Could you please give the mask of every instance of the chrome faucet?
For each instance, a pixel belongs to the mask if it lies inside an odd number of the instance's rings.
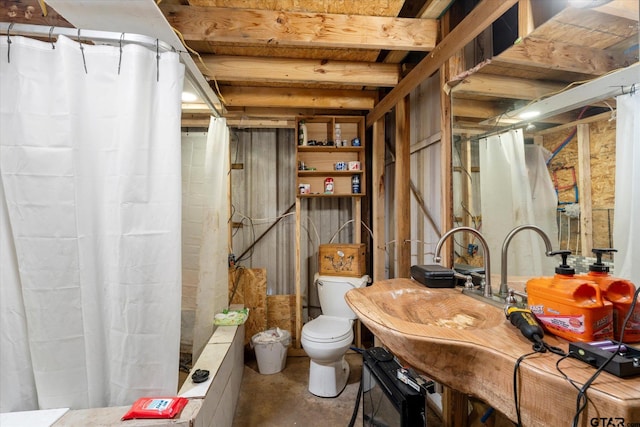
[[[522,225],[511,230],[505,239],[502,246],[501,269],[501,275],[499,293],[500,296],[504,297],[508,296],[507,274],[507,249],[512,238],[519,232],[527,229],[535,231],[538,233],[545,243],[546,249],[545,256],[553,256],[549,254],[553,251],[551,242],[547,234],[540,228],[534,225]]]
[[[490,282],[490,257],[488,244],[483,236],[477,230],[470,227],[457,227],[446,232],[440,239],[437,244],[435,249],[434,262],[440,263],[441,259],[440,254],[441,248],[445,240],[451,235],[457,232],[468,232],[475,235],[479,240],[483,249],[484,267],[483,292],[483,297],[492,298],[492,290]]]

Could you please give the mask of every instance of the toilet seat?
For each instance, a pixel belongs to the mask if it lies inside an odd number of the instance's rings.
[[[328,343],[340,341],[347,339],[352,340],[352,320],[338,317],[320,315],[319,317],[304,325],[302,332],[302,337],[306,340],[318,343]]]

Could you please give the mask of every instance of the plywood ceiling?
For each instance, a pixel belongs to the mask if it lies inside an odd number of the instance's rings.
[[[246,125],[253,119],[263,127],[270,119],[279,126],[292,126],[296,115],[320,113],[366,114],[397,85],[416,64],[436,49],[442,38],[439,33],[444,17],[452,26],[471,12],[472,0],[163,0],[157,5],[167,20],[184,38],[186,46],[198,53],[194,57],[204,75],[226,103],[226,115],[231,123],[242,119]],[[599,7],[585,8],[570,7],[567,0],[520,0],[519,22],[508,23],[519,27],[522,38],[499,55],[489,55],[478,65],[467,59],[467,71],[450,82],[454,99],[454,114],[459,122],[479,126],[496,113],[558,90],[572,82],[588,80],[638,61],[638,0],[593,1]],[[51,8],[45,18],[41,12],[41,3],[36,0],[0,0],[0,21],[27,22],[23,14],[11,17],[11,9],[21,11],[30,6],[36,11],[28,23],[64,26],[73,26]],[[194,125],[207,113],[198,104],[184,107],[184,123]],[[499,4],[500,0],[484,0],[481,4]]]

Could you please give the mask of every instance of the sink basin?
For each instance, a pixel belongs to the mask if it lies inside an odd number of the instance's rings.
[[[371,304],[390,317],[396,318],[406,322],[442,328],[457,329],[481,329],[493,327],[503,322],[504,314],[473,299],[455,292],[445,293],[438,293],[423,287],[394,289],[377,292],[372,292],[369,296]]]
[[[347,302],[360,318],[367,318],[378,326],[391,329],[404,334],[448,338],[452,334],[462,339],[461,332],[471,333],[478,330],[486,330],[505,323],[505,317],[502,309],[462,294],[458,289],[438,289],[425,287],[410,279],[399,279],[395,281],[380,282],[368,287],[350,290],[346,295]]]

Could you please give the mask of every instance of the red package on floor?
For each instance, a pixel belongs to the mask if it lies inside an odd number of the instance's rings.
[[[120,420],[139,419],[168,419],[173,418],[181,412],[188,402],[188,398],[176,397],[143,397],[134,402],[131,408]]]

